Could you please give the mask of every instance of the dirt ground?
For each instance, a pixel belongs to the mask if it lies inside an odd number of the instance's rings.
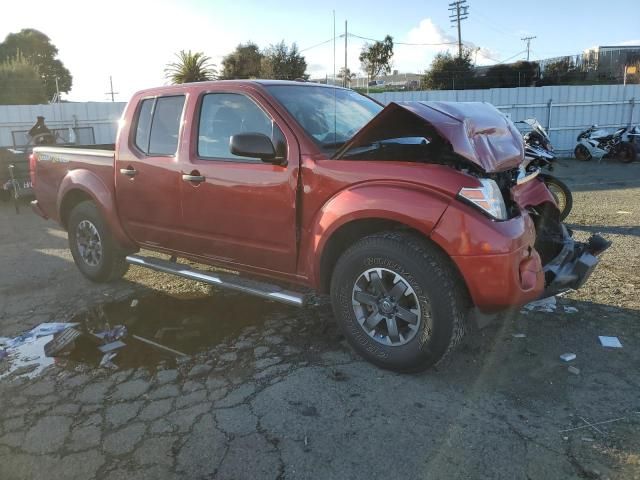
[[[26,208],[17,216],[10,205],[0,205],[0,337],[12,337],[43,322],[75,321],[88,328],[122,324],[128,327],[127,346],[114,358],[115,368],[101,368],[91,346],[80,359],[42,359],[42,344],[0,360],[0,479],[169,479],[178,478],[263,479],[426,478],[559,479],[584,478],[640,479],[640,165],[582,163],[566,160],[555,170],[574,190],[574,210],[566,221],[580,238],[597,231],[615,242],[584,289],[558,298],[555,311],[510,314],[471,334],[447,363],[420,375],[401,375],[377,369],[354,355],[340,335],[327,306],[300,310],[244,296],[216,291],[200,284],[133,267],[122,281],[111,285],[92,285],[77,272],[66,247],[66,234],[53,223],[41,220]],[[618,336],[623,348],[602,348],[598,335]],[[187,355],[173,354],[133,338],[135,334]],[[575,361],[563,363],[560,354],[576,353]]]

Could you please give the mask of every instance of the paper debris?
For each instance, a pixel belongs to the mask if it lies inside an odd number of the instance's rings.
[[[565,353],[561,355],[560,354],[560,359],[564,361],[564,362],[568,362],[573,360],[576,358],[576,354],[572,353]]]
[[[578,309],[574,307],[568,306],[564,306],[564,312],[567,313],[577,313],[578,311]]]
[[[622,345],[618,338],[619,337],[605,336],[599,336],[599,338],[600,342],[603,347],[614,348],[622,348]]]
[[[555,296],[552,296],[529,303],[524,306],[525,310],[532,311],[546,312],[550,313],[556,311],[556,300]]]
[[[138,303],[139,303],[138,299],[133,299],[131,302],[130,307],[134,308],[137,307]]]
[[[526,338],[526,334],[522,333],[517,333],[512,335],[514,339],[515,338]]]

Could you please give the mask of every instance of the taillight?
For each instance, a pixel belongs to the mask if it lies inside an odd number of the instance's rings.
[[[35,188],[36,184],[36,161],[37,163],[36,155],[37,154],[33,153],[29,156],[29,165],[30,175],[32,186],[32,188]]]

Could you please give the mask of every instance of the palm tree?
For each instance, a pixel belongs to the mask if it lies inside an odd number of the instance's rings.
[[[192,53],[191,50],[187,51],[182,50],[176,55],[179,61],[168,64],[165,70],[165,76],[174,84],[180,84],[185,83],[206,81],[215,79],[216,73],[215,65],[210,63],[210,58],[201,52]]]
[[[349,68],[346,68],[342,67],[337,75],[337,78],[339,78],[343,80],[343,86],[348,87],[350,87],[351,83],[352,80],[356,78],[356,74],[351,72]]]

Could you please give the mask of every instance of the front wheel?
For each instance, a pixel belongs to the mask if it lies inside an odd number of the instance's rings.
[[[94,282],[105,282],[115,280],[123,276],[128,269],[128,265],[125,261],[125,256],[119,250],[108,229],[107,225],[94,202],[90,201],[83,201],[74,207],[70,214],[67,227],[69,246],[76,265],[83,275]]]
[[[634,161],[636,157],[636,151],[634,146],[630,143],[624,142],[619,145],[618,147],[616,156],[619,161],[623,163],[630,163]]]
[[[575,158],[580,161],[587,161],[591,160],[592,157],[588,149],[583,145],[580,144],[575,147],[574,154]]]
[[[464,333],[464,320],[469,304],[466,289],[447,257],[434,246],[413,235],[397,232],[386,232],[365,237],[354,244],[338,260],[331,279],[331,296],[333,309],[339,326],[353,348],[367,360],[383,368],[405,372],[424,370],[440,361],[459,343]]]
[[[559,219],[562,221],[568,216],[572,208],[573,200],[571,191],[566,184],[554,176],[546,174],[540,174],[540,177],[548,188],[555,200],[560,213]]]

